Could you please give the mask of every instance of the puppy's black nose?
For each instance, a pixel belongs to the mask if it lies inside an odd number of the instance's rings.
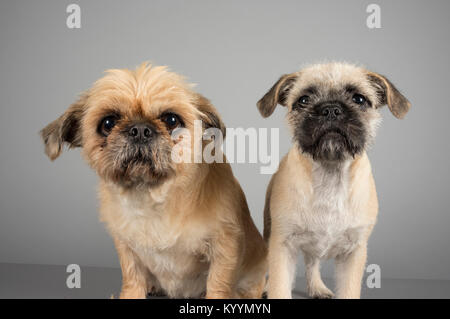
[[[341,114],[342,116],[343,111],[342,107],[338,105],[334,104],[332,105],[327,105],[322,108],[320,112],[322,116],[323,116],[328,120],[334,120],[338,119]]]
[[[139,123],[134,125],[129,129],[128,134],[131,140],[136,143],[147,143],[152,138],[155,133],[154,129],[151,125],[144,123]]]

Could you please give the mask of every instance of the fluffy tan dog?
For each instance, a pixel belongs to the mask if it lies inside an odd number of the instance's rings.
[[[278,103],[288,108],[287,118],[293,135],[294,145],[281,162],[279,169],[270,182],[266,196],[264,237],[269,243],[269,269],[268,298],[290,298],[298,252],[303,252],[306,269],[307,288],[310,296],[317,298],[331,298],[334,294],[324,285],[320,275],[320,259],[336,258],[336,286],[338,298],[359,298],[366,259],[366,248],[368,239],[375,224],[378,208],[376,190],[366,150],[375,137],[375,131],[380,119],[378,108],[386,104],[396,117],[402,118],[410,108],[410,103],[385,77],[350,64],[331,63],[310,66],[298,72],[282,76],[258,103],[258,108],[264,117],[270,116]]]
[[[121,298],[144,298],[149,293],[164,293],[171,297],[193,297],[224,298],[236,297],[255,298],[261,297],[265,282],[266,262],[266,250],[264,241],[252,221],[244,195],[228,163],[190,163],[174,161],[171,154],[173,147],[182,141],[172,137],[174,131],[181,128],[188,130],[194,136],[194,120],[201,120],[204,128],[219,128],[225,135],[225,127],[216,110],[206,98],[192,91],[191,87],[178,75],[160,67],[143,64],[134,71],[126,70],[110,70],[87,91],[60,117],[42,130],[46,153],[53,160],[59,156],[65,142],[70,147],[83,147],[83,156],[100,177],[100,214],[114,240],[121,264],[123,280]]]

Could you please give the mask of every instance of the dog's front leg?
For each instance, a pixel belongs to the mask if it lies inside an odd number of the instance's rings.
[[[206,299],[225,299],[234,297],[233,295],[237,278],[238,267],[241,257],[242,235],[230,230],[231,231],[224,230],[217,236],[211,246],[211,262],[207,282],[207,286]]]
[[[367,243],[365,242],[359,245],[353,252],[345,256],[340,256],[336,258],[336,296],[340,299],[359,299],[361,291],[361,283],[365,267],[367,252]]]
[[[119,258],[122,272],[122,288],[120,296],[121,299],[142,299],[146,298],[147,290],[148,271],[139,258],[127,245],[118,239],[114,239]]]
[[[292,291],[295,275],[296,260],[297,254],[292,249],[287,246],[285,240],[283,240],[276,234],[273,233],[270,238],[269,245],[268,261],[269,265],[268,290],[268,299],[292,299]]]

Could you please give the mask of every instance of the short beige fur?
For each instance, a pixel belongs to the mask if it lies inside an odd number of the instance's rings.
[[[312,85],[317,90],[316,94],[323,97],[330,93],[345,92],[345,87],[349,86],[354,87],[372,101],[372,106],[362,110],[355,109],[359,114],[369,140],[364,150],[354,157],[348,156],[343,160],[336,163],[317,160],[303,151],[296,141],[291,149],[281,162],[278,171],[273,175],[267,190],[264,217],[264,236],[269,246],[268,261],[269,265],[268,298],[292,298],[292,290],[295,279],[295,271],[298,252],[302,252],[304,256],[308,295],[313,298],[330,298],[334,296],[333,292],[324,285],[320,273],[320,260],[334,258],[336,263],[336,297],[341,298],[359,298],[367,253],[367,243],[376,221],[378,210],[377,194],[366,149],[375,137],[375,131],[380,119],[378,108],[386,104],[396,117],[403,118],[410,107],[408,100],[384,77],[360,67],[344,63],[325,63],[311,66],[294,73],[282,76],[258,103],[258,108],[264,117],[270,116],[278,103],[288,108],[288,121],[293,134],[301,121],[297,111],[293,111],[293,105]]]

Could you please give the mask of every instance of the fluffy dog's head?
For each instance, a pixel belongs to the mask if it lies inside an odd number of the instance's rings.
[[[182,77],[169,71],[164,67],[155,67],[145,63],[133,71],[122,69],[110,70],[79,98],[64,114],[40,131],[45,144],[46,154],[53,160],[59,156],[65,143],[70,147],[82,147],[84,156],[101,178],[126,187],[135,187],[139,185],[153,186],[186,169],[185,163],[175,163],[171,157],[172,148],[178,141],[172,137],[172,133],[179,128],[187,129],[193,134],[194,120],[201,120],[205,127],[216,127],[224,132],[225,128],[217,112],[208,100],[192,90],[190,85],[185,82]]]
[[[378,108],[386,104],[396,118],[403,118],[410,107],[410,103],[394,86],[386,77],[380,75],[350,64],[338,63],[329,63],[313,65],[297,72],[282,76],[258,103],[258,108],[263,117],[267,117],[272,114],[278,103],[288,108],[288,121],[292,130],[294,139],[301,151],[310,154],[315,160],[326,161],[340,161],[349,157],[353,157],[366,149],[375,136],[376,128],[380,120]]]

